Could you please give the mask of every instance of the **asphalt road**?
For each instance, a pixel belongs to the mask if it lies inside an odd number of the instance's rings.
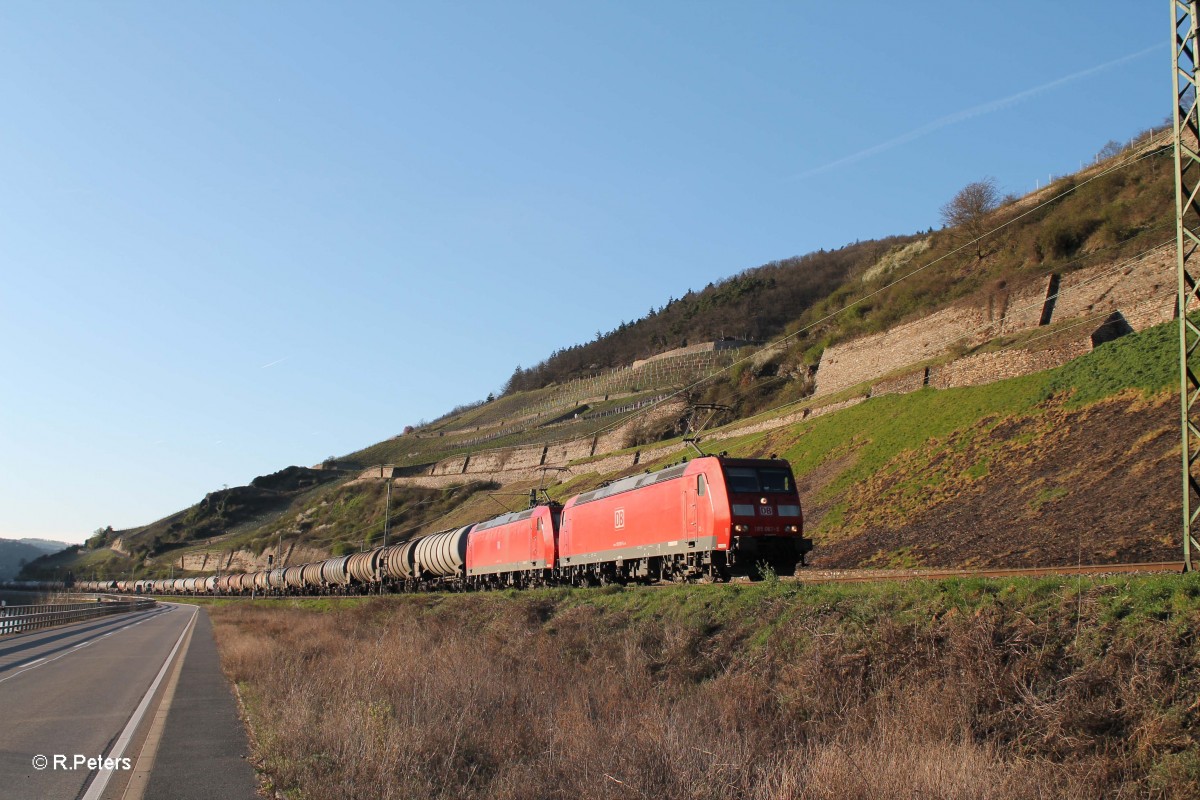
[[[160,729],[149,738],[177,740],[162,754],[186,753],[186,741],[179,745],[178,730],[195,725],[187,716],[215,704],[223,709],[220,736],[228,745],[218,756],[241,770],[226,796],[254,797],[253,769],[243,759],[246,738],[233,710],[233,700],[219,672],[206,615],[196,627],[197,609],[188,606],[161,605],[155,609],[115,616],[37,632],[0,637],[0,798],[63,800],[99,794],[96,776],[108,777],[85,759],[101,759],[119,748],[127,764],[117,764],[104,797],[120,796],[138,764],[149,771],[139,790],[145,797],[179,795],[171,786],[182,762],[203,769],[203,760],[178,756],[158,765],[157,758],[138,759],[157,716]],[[177,696],[183,699],[178,709],[172,701]],[[168,660],[177,648],[179,657]]]

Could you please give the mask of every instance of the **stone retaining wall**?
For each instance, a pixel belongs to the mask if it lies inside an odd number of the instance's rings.
[[[1019,287],[997,289],[975,302],[964,302],[886,331],[828,347],[823,355],[816,376],[816,396],[824,396],[902,369],[906,366],[938,358],[958,346],[975,347],[1001,334],[1011,334],[1059,321],[1121,311],[1135,331],[1170,320],[1173,314],[1173,291],[1175,284],[1175,256],[1172,248],[1162,248],[1134,262],[1120,266],[1110,263],[1059,276],[1052,275],[1032,280]]]
[[[268,568],[268,557],[277,555],[276,547],[267,547],[260,555],[246,549],[230,550],[210,550],[191,553],[180,556],[174,563],[177,568],[188,571],[213,573],[244,572],[256,571]],[[327,551],[291,542],[283,542],[283,560],[276,558],[271,567],[290,566],[324,560],[331,556]]]
[[[992,337],[986,333],[968,334],[989,323],[987,307],[960,305],[933,313],[919,320],[901,325],[882,333],[867,336],[827,348],[822,356],[816,375],[816,396],[828,395],[892,372],[909,365],[933,359],[947,352],[959,340],[972,347]]]
[[[1036,350],[1021,349],[980,354],[959,359],[930,369],[929,385],[942,389],[957,387],[981,385],[1058,367],[1092,350],[1089,336],[1060,345]]]
[[[871,389],[872,396],[876,396],[888,394],[905,393],[916,391],[928,384],[928,372],[925,368],[906,374],[886,379],[874,384]]]

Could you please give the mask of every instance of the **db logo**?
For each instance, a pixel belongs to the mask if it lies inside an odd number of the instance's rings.
[[[767,506],[760,506],[760,514],[763,516],[772,516],[774,513],[774,508]]]
[[[614,511],[614,528],[618,530],[623,529],[625,525],[625,509],[619,508]]]

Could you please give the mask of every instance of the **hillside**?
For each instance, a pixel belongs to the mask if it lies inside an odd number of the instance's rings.
[[[734,456],[761,457],[776,453],[792,462],[806,510],[806,528],[817,544],[812,563],[821,566],[1022,566],[1164,560],[1177,557],[1179,529],[1177,395],[1173,394],[1176,326],[1169,324],[1117,339],[1057,369],[977,386],[875,396],[832,413],[815,416],[783,409],[770,417],[713,431],[703,441],[707,452],[727,451]],[[679,443],[641,452],[641,463],[614,471],[608,466],[620,456],[572,465],[573,479],[555,490],[562,497],[592,488],[603,481],[675,461],[687,452]]]
[[[27,564],[45,555],[63,550],[68,547],[68,543],[41,539],[26,538],[18,540],[0,539],[0,581],[10,580],[16,577]]]
[[[195,506],[140,529],[112,532],[75,555],[40,561],[29,574],[49,574],[73,565],[80,574],[145,575],[264,566],[270,556],[288,564],[367,547],[383,537],[387,481],[392,481],[391,540],[477,520],[520,505],[531,489],[544,485],[557,498],[685,455],[680,435],[704,422],[704,448],[739,455],[786,454],[805,490],[809,529],[819,542],[816,562],[827,565],[1035,564],[1155,558],[1170,554],[1177,513],[1172,510],[1172,333],[1152,326],[1170,317],[1168,231],[1172,204],[1169,150],[1147,141],[1024,198],[1009,198],[977,224],[997,230],[976,242],[958,227],[870,242],[765,265],[676,300],[594,342],[555,353],[543,364],[515,376],[506,393],[309,470],[291,466],[278,481],[212,492]],[[693,336],[731,335],[762,340],[783,333],[787,337],[767,350],[725,338],[696,343]],[[688,414],[693,402],[725,406],[705,421]]]
[[[1172,237],[1174,189],[1170,149],[1162,147],[1166,139],[1142,134],[1129,149],[1076,174],[1067,176],[1024,198],[1005,197],[1000,207],[973,223],[970,231],[953,228],[866,241],[769,263],[666,302],[637,321],[624,323],[592,342],[561,349],[536,366],[515,370],[505,393],[532,390],[593,374],[690,343],[731,337],[763,341],[800,330],[793,355],[811,366],[825,346],[866,333],[878,332],[982,289],[1040,275],[1072,272],[1106,260],[1121,260]],[[879,292],[837,319],[825,319],[858,296]],[[966,246],[976,232],[1002,228],[977,246]],[[917,267],[921,274],[893,286],[895,278]]]
[[[977,386],[881,395],[823,415],[788,408],[710,432],[702,443],[707,452],[727,451],[736,457],[779,454],[792,462],[804,502],[807,530],[817,543],[811,562],[820,567],[1019,566],[1170,560],[1178,558],[1178,471],[1177,396],[1172,393],[1175,326],[1169,324],[1119,338],[1059,368]],[[39,562],[43,568],[61,570],[73,562],[78,575],[148,575],[263,566],[282,544],[282,563],[297,563],[380,543],[383,531],[386,479],[365,477],[340,480],[295,496],[277,519],[214,539],[184,544],[146,562],[134,562],[107,547]],[[391,541],[489,517],[505,508],[517,508],[543,479],[537,473],[505,484],[463,477],[393,479]],[[562,499],[610,480],[680,460],[688,452],[677,439],[655,448],[633,449],[575,461],[566,472],[548,479],[550,496]]]
[[[451,456],[504,447],[582,439],[613,430],[613,419],[601,414],[666,394],[681,400],[730,406],[714,420],[718,425],[805,398],[828,387],[847,388],[874,375],[847,380],[842,365],[867,357],[853,349],[857,342],[876,352],[895,343],[881,334],[909,327],[919,331],[930,316],[938,316],[936,331],[947,338],[939,350],[896,354],[895,368],[965,352],[995,341],[991,348],[1011,346],[1014,322],[1037,328],[1039,314],[1057,313],[1055,319],[1092,317],[1097,304],[1130,311],[1106,296],[1117,287],[1104,274],[1125,263],[1143,283],[1141,301],[1173,287],[1173,266],[1158,254],[1171,241],[1173,201],[1170,152],[1160,140],[1148,141],[1023,198],[1010,198],[976,224],[996,231],[975,244],[959,228],[851,246],[766,265],[674,301],[640,321],[619,327],[595,342],[558,352],[540,366],[522,371],[501,398],[464,407],[413,432],[348,455],[353,463],[402,465],[409,475]],[[778,345],[747,360],[753,349],[694,354],[697,335],[720,341],[730,330],[763,340],[785,335]],[[647,443],[683,430],[679,413],[646,421],[625,443]],[[792,295],[807,281],[823,286],[826,295],[815,302],[795,304]],[[744,320],[769,320],[753,331],[724,324],[703,327],[729,312]],[[1052,301],[1060,284],[1066,293],[1056,310]],[[661,360],[636,366],[652,352]],[[687,337],[665,336],[687,326]],[[958,318],[968,305],[971,320]],[[519,386],[541,386],[527,391],[512,391]]]

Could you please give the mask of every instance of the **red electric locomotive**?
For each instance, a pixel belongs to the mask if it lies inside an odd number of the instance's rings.
[[[801,505],[789,463],[781,460],[736,459],[719,456],[706,456],[653,473],[632,476],[570,499],[563,508],[559,538],[559,573],[573,583],[619,581],[630,579],[679,579],[705,576],[720,580],[735,574],[755,575],[763,564],[781,574],[791,574],[813,545],[803,534]]]
[[[466,573],[468,585],[479,587],[495,587],[540,585],[551,579],[556,565],[557,534],[562,506],[555,504],[538,505],[524,511],[511,513],[474,525],[469,535],[466,556]]]

